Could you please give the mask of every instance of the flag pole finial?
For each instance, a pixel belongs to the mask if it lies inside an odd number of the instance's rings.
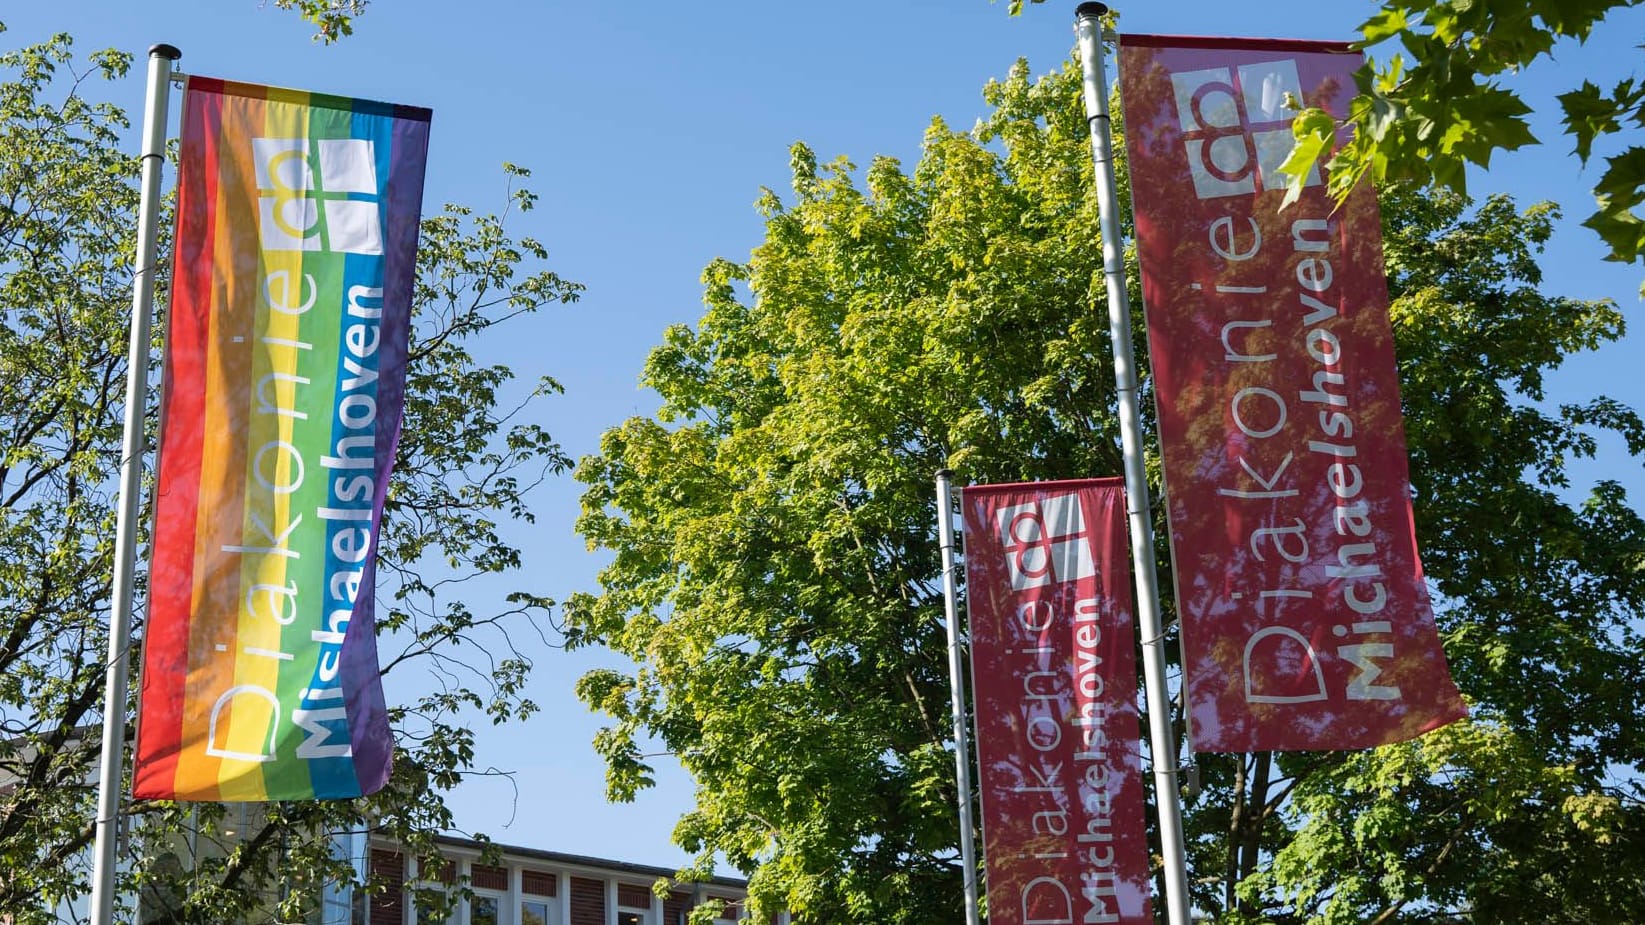
[[[1111,8],[1106,4],[1099,2],[1081,2],[1075,10],[1076,21],[1088,18],[1099,18],[1109,13]]]
[[[182,56],[182,52],[176,47],[172,45],[164,43],[158,43],[151,46],[148,53],[150,57],[158,57],[173,61],[179,60]]]

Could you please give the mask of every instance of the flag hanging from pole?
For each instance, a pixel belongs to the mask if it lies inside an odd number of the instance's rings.
[[[1344,117],[1361,57],[1341,44],[1125,35],[1120,38],[1120,78],[1183,643],[1192,746],[1205,751],[1361,748],[1408,739],[1466,715],[1443,655],[1417,552],[1375,191],[1363,183],[1340,209],[1331,202],[1317,168],[1310,168],[1300,201],[1281,211],[1287,177],[1278,169],[1292,150],[1295,100]]]
[[[378,528],[400,429],[415,258],[430,114],[428,110],[192,77],[185,91],[173,277],[163,376],[162,416],[134,788],[136,797],[221,801],[345,798],[374,792],[388,779],[392,744],[377,665],[373,603]]]
[[[971,486],[963,490],[966,580],[990,923],[997,925],[1041,925],[1074,922],[1151,924],[1150,865],[1145,831],[1132,612],[1122,479]]]

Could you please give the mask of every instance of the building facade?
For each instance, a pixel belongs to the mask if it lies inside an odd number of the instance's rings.
[[[753,925],[746,912],[746,881],[718,876],[705,883],[677,883],[673,869],[518,846],[489,845],[499,850],[492,863],[481,862],[486,843],[445,835],[436,839],[444,864],[438,870],[419,870],[417,862],[391,841],[359,831],[331,836],[336,858],[352,862],[357,882],[372,878],[390,885],[388,890],[365,893],[346,883],[327,885],[319,907],[309,911],[300,925],[431,925],[436,921],[418,913],[409,891],[417,887],[452,890],[465,883],[471,892],[440,925],[684,925],[691,910],[714,901],[723,907],[714,921],[720,925]],[[224,813],[195,820],[145,863],[175,870],[179,877],[143,888],[134,898],[136,909],[131,925],[171,922],[182,903],[186,873],[210,858],[220,860],[253,834],[260,814],[248,804],[225,804]],[[48,914],[64,923],[85,922],[87,897],[79,896],[59,902]],[[299,925],[277,921],[274,910],[282,895],[276,886],[260,910],[239,919],[246,925]],[[0,741],[0,754],[15,753],[24,746],[14,741]],[[0,798],[14,784],[0,767]],[[790,925],[785,914],[758,925]],[[13,910],[0,910],[0,925],[11,922]],[[669,884],[660,896],[652,891],[659,880]],[[71,862],[89,865],[89,856]],[[0,883],[9,873],[0,869]]]
[[[391,885],[390,889],[348,903],[354,925],[425,925],[408,893],[412,886],[438,887],[466,883],[472,893],[442,925],[684,925],[691,910],[712,900],[724,905],[715,921],[724,925],[747,921],[745,881],[717,877],[705,883],[675,883],[675,870],[516,846],[502,846],[495,864],[481,861],[485,843],[444,836],[437,841],[445,864],[442,870],[423,870],[394,844],[374,839],[366,846],[365,861],[373,878]],[[661,896],[652,887],[660,880],[669,882]],[[789,925],[786,914],[771,925]]]

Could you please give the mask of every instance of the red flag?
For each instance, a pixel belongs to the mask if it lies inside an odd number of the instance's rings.
[[[1145,830],[1131,601],[1121,479],[969,487],[963,490],[967,586],[990,923],[994,925],[1068,925],[1072,923],[1151,923],[1150,870]]]
[[[1142,274],[1187,678],[1192,744],[1203,751],[1361,748],[1408,739],[1466,715],[1445,663],[1417,553],[1376,199],[1367,183],[1336,209],[1314,168],[1299,202],[1280,211],[1286,177],[1277,170],[1292,149],[1293,99],[1342,117],[1355,90],[1351,75],[1362,59],[1341,44],[1122,35],[1120,72]]]

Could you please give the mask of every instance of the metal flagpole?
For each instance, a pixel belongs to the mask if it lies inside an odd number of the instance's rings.
[[[1166,664],[1147,481],[1143,455],[1137,379],[1117,212],[1101,19],[1109,10],[1104,3],[1086,2],[1076,8],[1076,27],[1084,77],[1084,101],[1090,128],[1100,214],[1105,276],[1125,469],[1125,484],[1136,589],[1138,626],[1142,639],[1144,678],[1149,718],[1151,751],[1163,856],[1169,925],[1190,925],[1184,843],[1176,775],[1177,763],[1166,682]]]
[[[102,743],[90,913],[92,925],[113,925],[114,879],[124,760],[129,641],[136,553],[136,534],[144,447],[144,418],[148,388],[148,356],[157,244],[156,240],[172,66],[182,53],[172,45],[158,44],[150,48],[142,150],[140,210],[134,269],[134,284],[116,531]]]
[[[976,879],[977,866],[975,854],[971,808],[972,789],[970,779],[969,758],[970,752],[964,703],[963,666],[958,621],[954,531],[952,518],[951,471],[944,468],[936,474],[937,509],[950,670],[952,719],[955,740],[962,864],[964,868],[963,882],[967,925],[978,925],[978,895]]]

